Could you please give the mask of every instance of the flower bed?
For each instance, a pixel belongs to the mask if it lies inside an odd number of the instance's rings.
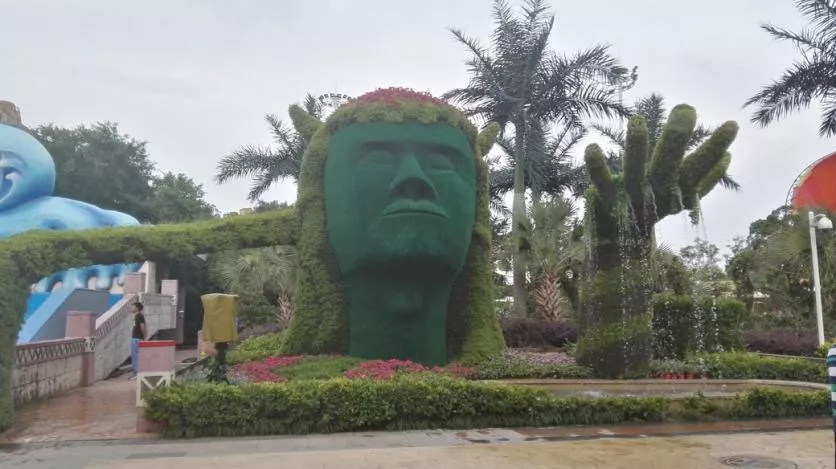
[[[500,356],[491,358],[475,367],[472,378],[483,380],[514,379],[523,379],[527,378],[538,379],[552,378],[577,379],[591,377],[591,372],[587,368],[576,365],[574,358],[567,354],[560,352],[539,353],[508,349]]]
[[[429,373],[461,378],[467,378],[474,375],[474,370],[454,364],[449,366],[428,368],[415,362],[400,360],[364,360],[350,357],[330,356],[279,356],[256,361],[237,364],[231,370],[232,382],[236,384],[267,382],[279,383],[296,380],[327,379],[341,376],[350,379],[369,379],[382,380],[391,379],[398,375],[413,373]]]
[[[678,400],[657,397],[635,398],[608,398],[556,397],[541,390],[491,383],[477,382],[436,375],[421,374],[400,374],[386,380],[337,378],[333,379],[292,381],[285,384],[259,383],[236,386],[203,384],[176,385],[151,392],[146,396],[145,417],[162,425],[164,436],[177,437],[266,435],[436,428],[468,428],[607,424],[623,422],[640,422],[825,416],[829,414],[829,395],[826,391],[789,393],[777,390],[757,389],[726,400],[711,400],[701,397]]]

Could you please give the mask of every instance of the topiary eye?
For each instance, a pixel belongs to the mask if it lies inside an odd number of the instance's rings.
[[[443,171],[451,171],[455,170],[455,166],[447,154],[435,151],[433,151],[426,154],[422,157],[422,166],[430,170]]]
[[[359,162],[362,164],[384,166],[393,165],[396,163],[397,159],[396,155],[390,151],[382,149],[371,149],[363,154]]]

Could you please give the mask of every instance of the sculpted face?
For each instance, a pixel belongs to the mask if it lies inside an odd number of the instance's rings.
[[[47,150],[33,137],[24,131],[8,125],[0,124],[0,210],[6,210],[38,197],[51,195],[55,185],[55,165]]]
[[[454,127],[444,124],[424,124],[414,121],[396,123],[378,122],[355,123],[339,130],[330,139],[324,177],[326,224],[329,242],[336,256],[341,272],[345,274],[364,268],[394,262],[410,261],[427,262],[440,266],[454,274],[460,271],[466,259],[475,218],[476,190],[476,171],[473,151],[464,133]]]

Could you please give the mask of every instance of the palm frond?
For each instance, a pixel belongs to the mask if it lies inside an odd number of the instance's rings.
[[[740,184],[736,181],[728,174],[724,174],[719,180],[718,183],[725,189],[736,192],[739,192],[742,188]]]
[[[601,134],[608,139],[612,143],[616,145],[623,151],[625,143],[625,130],[618,130],[608,126],[601,124],[597,123],[593,123],[589,127]]]

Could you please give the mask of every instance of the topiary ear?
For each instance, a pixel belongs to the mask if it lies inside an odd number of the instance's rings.
[[[495,143],[500,130],[499,124],[495,122],[491,122],[478,133],[476,145],[479,157],[484,157],[488,153]]]
[[[299,106],[294,104],[290,106],[289,113],[292,123],[296,130],[306,142],[310,142],[311,138],[322,125],[321,121],[307,112]]]

